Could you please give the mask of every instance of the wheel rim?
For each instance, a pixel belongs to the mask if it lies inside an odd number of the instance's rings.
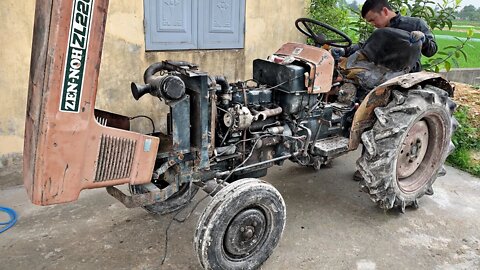
[[[223,241],[224,248],[227,255],[234,259],[243,259],[254,253],[254,252],[262,243],[267,235],[267,218],[262,210],[255,208],[252,208],[243,210],[235,216],[227,227]]]
[[[428,127],[426,122],[422,120],[415,123],[415,124],[409,131],[403,143],[397,163],[397,174],[400,181],[410,176],[417,170],[424,158],[427,151],[429,136],[429,132]]]
[[[434,175],[438,169],[440,165],[446,145],[445,140],[447,136],[447,119],[440,111],[431,111],[421,117],[408,131],[400,150],[396,166],[397,183],[400,189],[406,193],[414,193],[423,188],[426,188],[426,185]]]

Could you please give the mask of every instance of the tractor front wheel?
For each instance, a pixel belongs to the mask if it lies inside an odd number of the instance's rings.
[[[229,184],[217,193],[206,207],[199,220],[195,234],[195,249],[199,260],[204,269],[239,269],[256,269],[270,256],[280,240],[285,224],[286,217],[285,204],[279,192],[272,185],[257,179],[242,179]]]

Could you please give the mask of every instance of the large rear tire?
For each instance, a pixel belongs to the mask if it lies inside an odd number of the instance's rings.
[[[403,213],[407,206],[418,207],[417,200],[425,194],[429,195],[433,194],[432,185],[437,177],[445,175],[444,162],[454,148],[451,138],[453,132],[458,124],[452,115],[456,105],[448,96],[447,92],[435,87],[426,85],[423,89],[413,90],[407,92],[393,91],[394,99],[385,107],[375,109],[377,120],[372,129],[363,133],[362,138],[364,149],[362,155],[357,162],[357,167],[363,177],[361,184],[362,190],[366,191],[374,202],[384,209],[390,209],[398,206]]]
[[[285,204],[279,192],[272,185],[260,180],[251,178],[239,180],[229,184],[217,193],[206,207],[199,220],[195,234],[194,243],[197,256],[204,269],[226,269],[233,270],[256,269],[270,256],[280,240],[285,224],[286,217]]]

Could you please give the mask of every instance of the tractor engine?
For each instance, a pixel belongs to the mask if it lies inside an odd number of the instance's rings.
[[[144,84],[131,83],[132,93],[136,100],[148,93],[164,101],[171,108],[167,118],[167,134],[159,132],[152,134],[160,139],[160,143],[152,181],[157,187],[171,186],[176,193],[176,187],[193,182],[205,189],[203,183],[212,180],[223,183],[247,177],[260,177],[266,175],[267,169],[275,164],[279,165],[287,159],[305,166],[312,166],[317,169],[339,155],[348,152],[350,129],[356,107],[357,88],[350,82],[341,80],[339,73],[335,69],[334,60],[330,52],[323,49],[296,43],[287,43],[267,60],[257,59],[253,61],[253,79],[231,83],[221,76],[214,77],[198,70],[197,66],[191,63],[166,61],[153,64],[144,72]],[[207,192],[214,192],[213,188],[207,188]]]
[[[238,158],[246,169],[234,172],[234,177],[259,177],[266,174],[266,166],[262,166],[262,161],[271,166],[273,162],[278,164],[288,158],[293,160],[303,165],[313,165],[317,167],[329,161],[336,154],[315,147],[314,141],[335,136],[348,136],[349,127],[352,120],[354,105],[355,88],[344,87],[341,95],[310,94],[305,85],[308,81],[310,69],[306,64],[299,61],[295,61],[287,65],[264,60],[258,59],[253,62],[254,75],[252,80],[230,84],[222,77],[216,77],[215,82],[217,86],[214,92],[216,102],[211,110],[216,110],[215,133],[211,135],[215,144],[214,160],[219,162],[232,159],[223,166],[225,171],[230,171],[238,163],[233,161]],[[334,95],[336,102],[328,102],[329,97],[333,100]]]

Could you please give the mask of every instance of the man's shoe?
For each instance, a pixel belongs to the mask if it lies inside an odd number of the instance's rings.
[[[353,180],[355,181],[359,181],[363,180],[363,176],[361,175],[360,171],[357,170],[357,172],[356,170],[353,176]]]

